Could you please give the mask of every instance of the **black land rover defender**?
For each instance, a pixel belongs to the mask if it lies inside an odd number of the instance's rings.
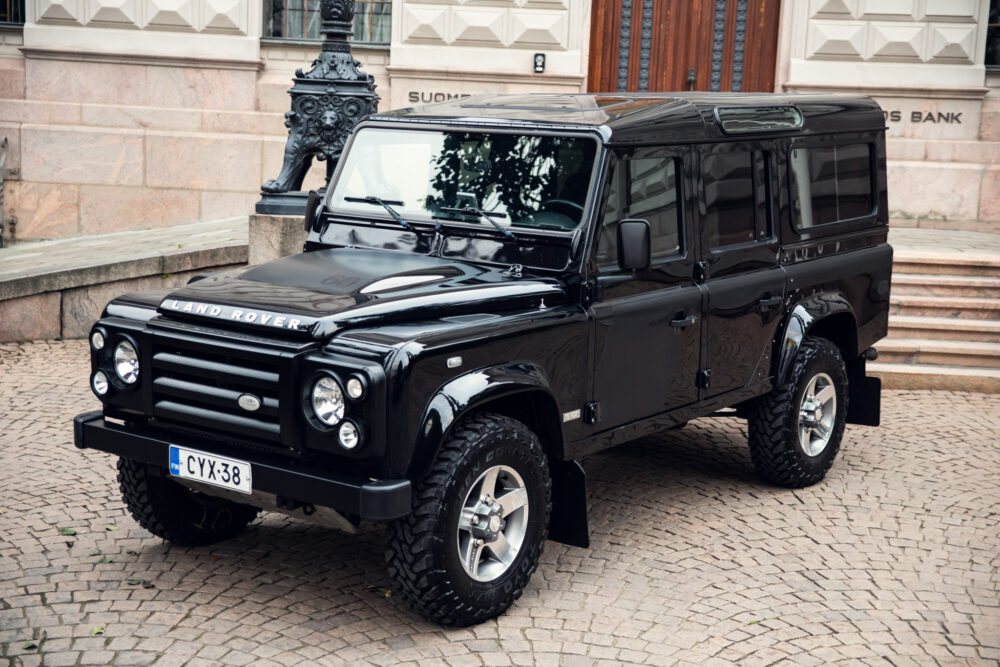
[[[878,425],[880,385],[864,371],[874,343],[887,333],[890,282],[883,113],[865,97],[700,94],[486,96],[374,115],[357,126],[324,198],[310,197],[305,252],[267,264],[206,275],[179,289],[123,295],[110,303],[91,333],[92,387],[104,409],[75,418],[75,443],[117,455],[123,501],[140,524],[164,540],[200,545],[238,534],[264,507],[353,531],[362,520],[389,522],[388,571],[404,598],[428,619],[461,626],[494,617],[516,601],[534,571],[546,538],[587,546],[585,473],[578,461],[590,453],[730,407],[748,421],[752,462],[765,481],[797,488],[821,481],[836,456],[846,423]]]

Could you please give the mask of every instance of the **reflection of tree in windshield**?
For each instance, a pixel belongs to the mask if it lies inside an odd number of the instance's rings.
[[[594,150],[591,142],[574,138],[527,136],[499,134],[446,133],[440,153],[436,159],[434,173],[430,184],[434,194],[428,194],[426,208],[436,210],[443,206],[476,206],[489,211],[507,212],[513,222],[538,211],[541,201],[563,199],[582,205],[586,192],[586,173],[581,188],[579,174],[582,167],[589,171]]]

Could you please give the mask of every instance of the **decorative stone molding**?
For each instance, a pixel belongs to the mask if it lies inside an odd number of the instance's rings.
[[[783,58],[779,58],[778,83],[788,89],[819,84],[850,91],[865,86],[911,89],[939,87],[946,90],[982,87],[985,78],[984,51],[989,0],[805,0],[782,4],[782,26],[790,36],[782,42]]]
[[[66,25],[89,25],[133,29],[148,29],[187,32],[211,32],[238,35],[251,35],[251,28],[246,1],[236,0],[27,0],[28,23]]]
[[[522,0],[484,3],[437,0],[433,2],[420,2],[410,0],[401,3],[402,31],[402,42],[416,44],[454,45],[493,48],[564,50],[569,49],[569,0]]]
[[[25,0],[24,44],[30,48],[75,51],[82,55],[101,54],[172,59],[180,57],[225,62],[259,62],[259,42],[262,25],[262,12],[258,0]]]

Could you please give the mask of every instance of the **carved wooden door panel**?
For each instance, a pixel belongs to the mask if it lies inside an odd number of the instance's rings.
[[[697,90],[759,92],[773,92],[780,0],[593,0],[588,85],[590,92],[635,91],[651,92]]]

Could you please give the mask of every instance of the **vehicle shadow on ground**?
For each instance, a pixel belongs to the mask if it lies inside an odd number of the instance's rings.
[[[355,622],[373,619],[383,626],[404,622],[412,631],[439,631],[441,627],[421,621],[392,591],[384,563],[385,527],[368,523],[354,536],[267,512],[243,534],[226,542],[198,549],[165,545],[143,549],[144,561],[159,549],[173,572],[186,572],[174,585],[177,589],[216,594],[222,598],[236,597],[263,607],[266,616],[273,608],[305,615],[303,626],[316,632],[328,632]],[[649,521],[649,511],[661,513],[669,524],[671,515],[679,517],[692,502],[711,502],[726,510],[718,490],[721,486],[737,493],[760,492],[741,430],[744,423],[729,419],[694,422],[686,427],[643,438],[587,458],[583,464],[587,471],[592,545],[606,543],[611,531],[624,522]],[[549,543],[540,570],[541,579],[547,578],[559,555],[575,548]]]

